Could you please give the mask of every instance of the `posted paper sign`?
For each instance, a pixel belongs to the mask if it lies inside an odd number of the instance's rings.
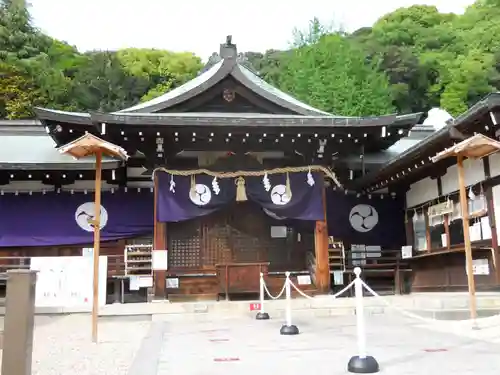
[[[157,271],[160,270],[167,270],[168,268],[168,251],[166,250],[153,250],[152,253],[152,268]]]
[[[297,278],[298,284],[301,285],[310,285],[311,283],[311,279],[310,275],[298,275]]]
[[[91,309],[93,297],[93,261],[92,257],[84,256],[68,256],[64,257],[35,257],[31,258],[30,269],[38,271],[35,295],[35,305],[38,307],[83,307]],[[107,267],[107,256],[99,256],[99,292],[98,297],[100,306],[105,305],[106,301]]]
[[[411,246],[402,246],[401,251],[401,255],[402,259],[405,259],[412,258],[413,247]]]
[[[489,263],[488,259],[483,258],[485,259],[473,259],[472,263],[473,275],[489,275],[490,273],[489,267]],[[467,268],[466,266],[466,273],[468,276]]]

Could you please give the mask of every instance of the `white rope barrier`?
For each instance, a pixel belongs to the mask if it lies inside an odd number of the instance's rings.
[[[273,300],[275,300],[280,299],[285,291],[286,287],[286,284],[283,284],[283,286],[281,290],[278,294],[277,296],[273,296],[268,289],[266,284],[264,282],[264,287],[265,291],[269,298],[270,298]]]
[[[363,291],[364,281],[360,278],[361,270],[360,266],[354,269],[355,276],[354,283],[356,307],[356,317],[357,339],[357,343],[358,355],[354,356],[349,360],[347,368],[349,372],[356,373],[375,373],[379,371],[379,366],[374,357],[367,355],[366,333],[364,316],[363,295]]]
[[[333,299],[335,299],[337,298],[343,294],[348,290],[354,285],[354,279],[351,283],[346,286],[341,290],[333,295],[329,296]],[[302,296],[310,300],[315,300],[315,298],[311,296],[308,295],[301,290],[290,280],[290,283],[293,288]]]

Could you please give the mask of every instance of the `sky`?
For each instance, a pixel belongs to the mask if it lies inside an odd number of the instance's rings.
[[[219,49],[219,44],[224,42],[226,35],[231,35],[239,51],[263,52],[268,49],[286,48],[291,40],[292,32],[295,26],[302,30],[313,17],[317,17],[324,23],[342,27],[345,31],[353,31],[361,27],[370,26],[381,16],[398,8],[415,4],[436,5],[441,12],[463,13],[466,7],[472,4],[473,0],[299,0],[253,0],[249,1],[221,0],[191,0],[183,2],[159,0],[29,0],[35,25],[51,36],[76,46],[80,51],[95,50],[113,50],[132,47],[165,49],[178,52],[183,51],[194,52],[204,59]]]

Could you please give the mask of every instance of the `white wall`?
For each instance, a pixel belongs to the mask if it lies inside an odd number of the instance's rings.
[[[406,197],[407,207],[410,208],[421,204],[434,199],[438,197],[438,188],[436,179],[432,180],[431,178],[426,178],[411,185],[410,190],[406,193]]]
[[[432,180],[428,177],[411,185],[410,189],[407,193],[406,197],[407,201],[407,207],[410,208],[424,203],[433,199],[438,198],[437,180]],[[482,159],[471,160],[467,158],[464,162],[464,174],[466,186],[474,185],[485,180],[484,165]],[[442,191],[442,195],[444,196],[458,191],[458,176],[457,165],[450,166],[445,175],[441,177]],[[500,174],[500,153],[490,156],[490,162],[491,178]],[[499,212],[500,210],[500,191],[499,193]]]
[[[498,236],[500,236],[500,185],[497,185],[492,188],[493,202],[494,209],[495,215],[496,231]]]
[[[485,180],[484,168],[482,159],[476,159],[474,160],[468,159],[464,161],[464,165],[465,185],[468,186],[473,185]],[[449,167],[445,175],[441,177],[443,195],[445,195],[458,191],[458,176],[457,165],[452,165],[454,166]]]
[[[490,173],[491,177],[494,177],[500,175],[500,153],[497,153],[489,156]]]

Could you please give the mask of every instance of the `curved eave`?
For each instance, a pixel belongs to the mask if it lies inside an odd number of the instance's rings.
[[[245,67],[237,63],[236,58],[225,58],[211,67],[200,75],[180,86],[152,100],[115,112],[116,114],[127,113],[152,113],[167,109],[186,101],[206,91],[227,77],[231,76],[244,86],[258,95],[279,106],[289,110],[299,115],[312,116],[333,116],[332,114],[315,108],[304,103],[281,91],[263,80]]]
[[[91,120],[90,114],[86,113],[71,112],[35,107],[34,111],[37,117],[41,121],[51,121],[65,123],[94,126]]]
[[[120,113],[107,114],[101,113],[91,113],[92,122],[130,126],[160,126],[171,127],[194,126],[207,126],[230,127],[244,126],[253,128],[262,126],[285,127],[316,127],[337,128],[345,130],[356,130],[369,129],[373,131],[373,127],[387,127],[389,132],[392,128],[410,130],[420,118],[422,114],[413,114],[409,116],[400,116],[392,115],[373,117],[361,117],[357,118],[328,116],[275,115],[266,114],[230,113],[162,113],[158,114]]]
[[[180,86],[162,95],[147,102],[137,104],[137,105],[115,112],[116,114],[125,113],[153,113],[173,106],[188,100],[200,94],[209,89],[231,73],[231,71],[236,63],[236,59],[223,59],[202,74]]]
[[[26,163],[13,161],[11,162],[0,162],[0,170],[28,170],[33,171],[37,170],[52,171],[59,171],[76,170],[80,171],[95,170],[95,161],[90,160],[87,162],[80,162],[76,163],[72,162],[64,163],[44,163],[40,162]],[[109,170],[116,169],[122,166],[122,161],[106,160],[102,160],[102,170]]]
[[[232,77],[236,79],[241,84],[258,95],[277,105],[290,110],[298,114],[306,116],[335,116],[327,112],[319,110],[300,101],[278,89],[268,83],[257,76],[248,69],[240,64],[236,64],[231,72]]]

